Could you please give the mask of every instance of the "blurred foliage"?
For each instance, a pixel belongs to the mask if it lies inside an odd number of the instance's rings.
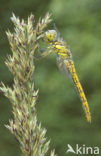
[[[51,148],[56,148],[56,153],[59,155],[66,155],[67,145],[68,143],[75,147],[75,144],[84,145],[94,147],[96,146],[101,147],[101,140],[100,111],[101,107],[100,103],[101,99],[101,74],[100,70],[101,60],[101,45],[100,41],[101,31],[101,1],[99,0],[61,0],[31,0],[27,1],[13,0],[8,1],[4,0],[1,0],[0,9],[0,37],[1,35],[0,44],[1,52],[0,59],[0,80],[11,86],[13,81],[12,76],[4,64],[5,58],[6,60],[6,55],[10,53],[10,50],[7,38],[5,32],[8,28],[12,31],[12,26],[9,20],[13,11],[19,18],[26,18],[32,12],[37,18],[44,15],[48,11],[51,13],[54,20],[53,23],[55,22],[61,34],[70,46],[72,51],[73,59],[74,59],[78,75],[82,84],[90,106],[92,115],[92,122],[93,123],[89,124],[84,117],[84,115],[79,97],[75,90],[72,81],[61,74],[56,66],[55,55],[51,55],[46,58],[36,61],[35,82],[35,87],[40,89],[38,103],[37,102],[38,117],[41,122],[43,126],[47,128],[47,137],[51,139]],[[15,139],[10,133],[3,125],[8,123],[8,119],[12,116],[11,110],[11,106],[7,99],[0,95],[0,116],[1,120],[0,127],[0,156],[16,156],[20,155],[20,152],[18,144]],[[49,28],[53,29],[53,25]]]

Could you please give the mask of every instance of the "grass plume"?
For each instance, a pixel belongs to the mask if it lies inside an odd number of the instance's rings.
[[[45,156],[49,148],[49,145],[50,141],[47,141],[46,136],[46,129],[41,127],[41,123],[38,122],[37,116],[36,107],[35,107],[38,96],[38,90],[34,90],[34,80],[33,82],[35,66],[34,63],[34,55],[36,50],[37,52],[39,45],[38,40],[43,36],[44,30],[51,21],[50,15],[48,12],[45,17],[42,19],[40,18],[37,24],[35,26],[35,20],[33,15],[29,16],[27,21],[21,20],[14,15],[11,18],[12,23],[13,21],[14,27],[14,32],[12,33],[8,30],[6,33],[9,41],[12,53],[12,55],[9,55],[5,63],[11,72],[14,76],[14,80],[13,87],[11,88],[1,83],[0,91],[4,93],[4,94],[10,101],[12,105],[13,114],[14,118],[9,120],[9,125],[5,126],[10,130],[12,134],[14,134],[17,140],[19,141],[21,150],[23,155],[26,156]],[[55,152],[53,150],[50,155],[55,156]]]

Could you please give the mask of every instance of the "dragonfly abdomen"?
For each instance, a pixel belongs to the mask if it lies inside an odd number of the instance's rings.
[[[81,101],[83,105],[84,110],[86,114],[86,119],[87,117],[88,122],[91,122],[91,117],[89,108],[87,100],[84,92],[80,82],[76,73],[71,77],[73,77],[73,81],[78,91]]]
[[[89,106],[84,92],[78,77],[76,71],[74,64],[75,63],[71,60],[67,61],[65,61],[65,66],[66,64],[67,69],[71,75],[72,77],[72,79],[79,94],[81,101],[82,102],[84,111],[85,111],[86,117],[89,123],[90,121],[91,123],[91,116]]]

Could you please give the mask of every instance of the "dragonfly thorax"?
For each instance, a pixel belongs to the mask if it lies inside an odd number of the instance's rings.
[[[44,37],[46,42],[51,43],[55,41],[56,41],[57,37],[57,32],[54,30],[48,30],[47,32],[46,30]]]

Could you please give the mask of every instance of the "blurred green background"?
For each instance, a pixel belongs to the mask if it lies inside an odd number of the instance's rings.
[[[13,12],[21,18],[27,19],[27,16],[33,13],[37,20],[40,16],[43,17],[48,10],[51,14],[52,12],[53,23],[55,22],[60,32],[71,48],[77,71],[79,77],[83,87],[89,103],[92,115],[92,124],[87,123],[82,107],[79,97],[71,80],[67,78],[63,75],[59,71],[56,65],[56,57],[54,54],[47,57],[36,62],[35,81],[35,88],[40,90],[39,94],[39,98],[37,103],[38,117],[41,122],[43,127],[47,128],[47,138],[51,140],[51,149],[55,148],[58,155],[66,156],[67,145],[70,144],[75,150],[75,145],[78,144],[80,146],[84,145],[92,147],[98,146],[100,149],[101,145],[101,68],[101,4],[101,0],[16,0],[0,0],[0,81],[2,81],[7,85],[11,86],[13,82],[13,77],[4,63],[7,55],[11,53],[8,41],[5,32],[8,28],[13,32],[13,25],[10,20],[12,13]],[[8,100],[0,93],[0,156],[20,156],[21,154],[18,143],[14,137],[4,126],[4,124],[8,124],[8,120],[12,118],[11,106]],[[71,156],[75,154],[67,154],[67,155]],[[53,30],[53,26],[49,28]]]

